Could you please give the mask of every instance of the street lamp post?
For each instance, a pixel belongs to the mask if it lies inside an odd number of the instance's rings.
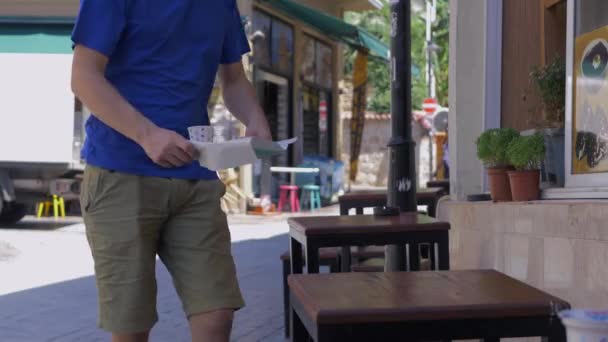
[[[411,58],[411,0],[390,0],[391,22],[391,102],[392,136],[389,143],[390,164],[387,205],[388,207],[399,208],[401,212],[417,212],[416,193],[415,143],[412,139],[411,131],[412,127]],[[400,245],[387,246],[385,266],[385,271],[393,271],[405,269],[406,260],[405,247]]]

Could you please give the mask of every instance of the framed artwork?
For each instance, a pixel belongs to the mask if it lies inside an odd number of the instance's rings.
[[[572,118],[574,147],[572,151],[572,174],[583,174],[608,172],[608,79],[607,75],[608,67],[608,26],[590,32],[576,37],[573,71],[574,78]]]
[[[608,0],[568,0],[567,7],[568,22],[567,27],[566,102],[565,171],[567,188],[608,187],[608,18],[605,14],[608,9]]]

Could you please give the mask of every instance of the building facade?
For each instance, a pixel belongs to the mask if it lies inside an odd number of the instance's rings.
[[[450,151],[452,179],[452,199],[442,208],[440,216],[451,222],[450,245],[453,268],[494,268],[568,300],[573,306],[595,308],[608,306],[608,273],[602,263],[608,254],[608,236],[605,226],[608,210],[608,175],[606,171],[605,138],[608,126],[608,105],[606,69],[608,58],[608,3],[603,0],[451,0],[450,55]],[[475,139],[487,128],[508,127],[522,130],[543,128],[536,123],[545,115],[538,108],[539,100],[530,90],[530,73],[534,67],[550,63],[557,54],[565,61],[565,95],[564,142],[560,167],[565,176],[563,181],[543,190],[543,201],[527,203],[467,202],[467,195],[483,193],[487,189],[484,169],[476,157]]]

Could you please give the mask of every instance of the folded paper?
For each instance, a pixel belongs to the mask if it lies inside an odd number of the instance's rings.
[[[200,153],[199,162],[200,165],[210,170],[215,171],[227,169],[254,163],[257,159],[266,159],[286,151],[289,145],[295,143],[297,138],[279,141],[270,141],[254,137],[248,137],[216,143],[191,141]]]

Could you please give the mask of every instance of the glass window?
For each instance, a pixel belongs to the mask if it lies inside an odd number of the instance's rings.
[[[272,68],[284,74],[292,74],[293,42],[293,29],[289,26],[277,20],[273,20],[272,25],[272,41],[271,45],[272,61]]]
[[[316,71],[315,64],[315,59],[316,55],[315,48],[315,40],[309,36],[304,35],[302,45],[303,49],[302,54],[302,62],[300,68],[301,79],[306,82],[315,83],[315,75]]]
[[[572,128],[574,143],[572,151],[572,174],[579,174],[600,173],[608,172],[608,29],[608,1],[602,0],[578,0],[576,4],[575,19],[575,43],[573,74],[574,79],[573,100],[573,113]]]
[[[332,67],[333,63],[333,56],[331,47],[322,43],[317,42],[316,47],[316,76],[317,84],[322,87],[327,88],[332,88],[333,75],[333,71]]]
[[[253,12],[252,28],[255,35],[261,34],[257,38],[253,40],[254,54],[254,59],[256,64],[262,66],[270,66],[270,50],[271,18],[268,16],[258,11]]]

